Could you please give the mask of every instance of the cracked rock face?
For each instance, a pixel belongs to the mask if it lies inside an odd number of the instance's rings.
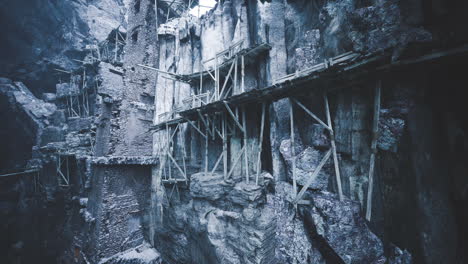
[[[364,218],[362,217],[359,203],[351,200],[346,199],[340,202],[336,195],[328,192],[315,192],[310,195],[313,204],[312,207],[303,211],[306,224],[311,224],[310,228],[314,229],[316,233],[315,239],[321,243],[329,247],[342,261],[342,263],[350,264],[365,263],[380,263],[381,259],[386,260],[383,256],[383,245],[379,238],[369,229]]]
[[[37,96],[43,92],[53,92],[54,86],[58,81],[55,68],[60,68],[69,71],[77,69],[81,64],[72,59],[81,60],[86,53],[86,45],[93,44],[105,40],[111,31],[121,25],[126,26],[125,17],[126,7],[121,0],[74,1],[66,0],[61,1],[41,0],[19,0],[17,1],[3,1],[0,13],[0,20],[2,24],[9,25],[4,33],[8,37],[2,40],[2,47],[0,51],[0,75],[13,75],[17,79],[24,82]]]

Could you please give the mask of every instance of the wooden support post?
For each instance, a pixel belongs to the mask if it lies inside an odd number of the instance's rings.
[[[203,88],[202,90],[203,86],[203,67],[201,65],[202,63],[200,62],[200,83],[199,90],[199,94],[202,94]],[[201,62],[201,57],[200,60]]]
[[[214,141],[216,137],[215,131],[216,129],[216,115],[214,115],[213,118],[213,120],[211,120],[212,126],[212,140]],[[208,116],[207,115],[207,120],[209,120]]]
[[[244,154],[245,171],[246,175],[246,183],[249,184],[249,167],[248,160],[247,133],[247,127],[246,123],[247,123],[246,117],[246,113],[245,106],[242,106],[243,131],[243,135],[244,149],[245,147]]]
[[[182,133],[179,133],[180,137],[180,141],[182,145],[182,153],[183,158],[182,159],[183,163],[184,177],[187,184],[187,179],[186,162],[186,155],[187,157],[186,151],[185,142],[182,140],[186,138],[182,136]]]
[[[99,48],[98,44],[97,46],[96,44],[96,51],[98,56],[98,60],[101,61],[101,54]]]
[[[208,142],[209,138],[208,136],[209,130],[208,126],[205,126],[205,135],[206,133],[205,142],[205,156],[204,154],[205,158],[205,176],[209,175],[208,174]]]
[[[171,145],[171,140],[172,142],[170,135],[170,130],[167,123],[166,124],[166,142],[167,146],[165,155],[168,156],[170,155]],[[172,179],[172,171],[170,162],[168,162],[168,169],[169,179]],[[175,133],[176,129],[174,132]]]
[[[234,72],[233,89],[233,94],[237,94],[238,92],[237,82],[238,76],[238,58],[236,55],[235,60],[235,68]]]
[[[245,68],[244,57],[242,54],[241,59],[241,91],[244,92],[245,92]]]
[[[215,85],[215,97],[214,95],[215,100],[219,100],[219,81],[220,81],[218,65],[218,56],[216,56],[215,61],[215,76],[216,80]]]
[[[314,171],[313,173],[307,181],[306,183],[301,190],[297,195],[294,200],[293,203],[296,204],[302,199],[302,197],[308,188],[312,183],[318,175],[321,170],[327,161],[330,157],[332,152],[331,149],[326,153],[326,154]]]
[[[70,157],[66,156],[66,170],[67,184],[69,185],[70,180],[70,176],[69,163],[69,158]]]
[[[118,62],[117,61],[118,47],[118,33],[120,25],[116,30],[115,46],[114,55],[114,63]]]
[[[266,103],[262,101],[261,123],[260,126],[259,143],[258,147],[259,147],[258,151],[257,164],[257,170],[256,181],[256,185],[258,185],[258,182],[261,171],[261,159],[263,140],[264,129],[265,119],[265,113]]]
[[[329,130],[331,143],[331,147],[333,152],[334,165],[337,184],[339,197],[340,201],[344,200],[343,199],[343,196],[341,179],[339,167],[338,158],[336,148],[336,144],[335,139],[334,132],[332,128],[331,114],[330,113],[329,104],[327,95],[325,93],[324,97],[325,107],[327,118],[328,127],[330,128]]]
[[[296,198],[297,192],[296,172],[296,166],[295,147],[295,139],[294,122],[294,118],[293,103],[291,100],[290,105],[290,122],[291,144],[290,148],[292,160],[292,170],[293,186],[293,190],[294,194],[293,197]]]
[[[367,201],[366,214],[366,218],[369,222],[371,219],[372,203],[373,183],[375,164],[375,159],[377,151],[378,128],[380,111],[381,95],[381,84],[382,86],[381,80],[378,80],[375,91],[374,107],[374,111],[372,131],[371,154],[370,158],[369,171],[368,190]]]
[[[228,146],[227,145],[227,140],[226,121],[226,115],[227,114],[223,113],[222,120],[222,131],[223,149],[223,171],[224,179],[227,180],[228,161],[227,150]]]

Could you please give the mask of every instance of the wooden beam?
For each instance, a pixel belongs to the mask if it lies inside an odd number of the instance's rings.
[[[223,101],[224,104],[228,112],[231,116],[235,122],[236,124],[242,132],[244,132],[243,127],[238,120],[238,119],[235,114],[234,114],[229,106],[226,101]]]
[[[235,61],[234,60],[226,76],[226,78],[224,82],[220,92],[218,100],[219,99],[220,99],[225,89],[229,79],[229,75],[230,76],[235,65]]]
[[[264,129],[265,119],[265,113],[266,103],[262,101],[261,123],[260,126],[259,143],[259,147],[257,159],[257,170],[256,181],[256,185],[258,185],[259,176],[261,172],[261,159],[263,140]]]
[[[243,129],[243,138],[245,150],[244,153],[245,172],[246,174],[246,183],[249,184],[249,174],[248,155],[248,149],[247,144],[248,146],[247,140],[247,136],[246,113],[245,106],[242,106],[242,111]]]
[[[238,155],[235,160],[231,167],[231,169],[228,174],[227,177],[228,180],[229,178],[233,172],[239,161],[243,154],[245,150],[245,146],[243,146],[241,150],[238,154]]]
[[[214,173],[219,165],[219,164],[224,156],[224,154],[222,151],[220,155],[219,155],[217,160],[211,172],[211,174],[215,174]]]
[[[241,91],[244,92],[245,92],[245,66],[244,57],[242,54],[241,59]]]
[[[295,140],[294,121],[293,103],[291,100],[290,105],[290,126],[291,142],[290,152],[292,159],[292,170],[293,186],[293,190],[294,194],[293,197],[296,198],[297,194],[296,172],[296,165],[295,146]]]
[[[308,109],[301,103],[297,100],[293,98],[291,98],[293,102],[294,102],[299,106],[308,114],[319,123],[323,126],[330,131],[331,130],[333,130],[327,125],[319,118]]]
[[[199,134],[205,138],[208,136],[206,135],[202,132],[201,131],[198,127],[195,126],[191,120],[186,119],[186,120]]]
[[[227,140],[226,115],[227,114],[223,113],[222,120],[222,131],[223,149],[223,174],[226,181],[227,179],[228,161],[227,150],[228,146],[227,145]]]
[[[369,171],[368,191],[367,200],[366,214],[366,218],[369,222],[371,219],[372,203],[373,183],[375,164],[375,159],[377,151],[378,128],[380,112],[381,94],[381,87],[382,85],[381,80],[378,80],[376,85],[375,92],[374,107],[374,111],[372,131],[371,154],[370,158]]]
[[[298,194],[295,198],[293,202],[295,204],[297,204],[302,198],[302,197],[306,191],[318,175],[321,170],[331,155],[331,149],[330,149],[323,158],[313,173],[309,178],[306,183]]]
[[[209,125],[207,120],[205,120],[205,119],[201,113],[199,109],[197,112],[201,120],[207,129],[205,131],[208,133],[205,135],[209,136],[207,135],[211,135],[213,136],[213,134],[212,134],[210,128],[209,130]]]
[[[182,175],[182,177],[183,175],[185,179],[186,177],[185,172],[180,167],[177,163],[175,159],[173,157],[168,151],[167,154],[176,167]]]
[[[331,146],[333,153],[334,165],[337,184],[339,197],[340,201],[344,200],[343,199],[343,196],[341,179],[337,154],[335,138],[333,129],[332,128],[331,114],[330,113],[328,98],[326,94],[324,96],[325,107],[327,118],[328,127],[330,128],[329,132],[330,134]]]
[[[0,175],[0,177],[5,177],[19,175],[31,173],[35,172],[39,172],[39,170],[37,169],[33,169],[31,170],[27,170],[19,172],[4,174]]]
[[[208,126],[205,126],[205,133],[207,136],[205,138],[205,176],[209,175],[208,174],[208,146],[209,148],[208,144],[208,140],[209,140],[208,136],[209,130]]]

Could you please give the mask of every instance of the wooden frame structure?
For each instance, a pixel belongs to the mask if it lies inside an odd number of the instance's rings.
[[[183,149],[182,165],[179,164],[173,156],[174,138],[177,135],[180,128],[180,123],[174,128],[167,126],[161,136],[164,137],[159,141],[164,145],[160,147],[159,155],[160,167],[158,172],[162,182],[165,183],[170,183],[187,182],[186,156],[186,151]],[[173,176],[172,166],[174,166],[182,176],[182,178]],[[184,148],[186,147],[183,145]]]
[[[70,90],[67,94],[60,97],[64,102],[66,106],[66,110],[69,117],[85,117],[90,115],[90,111],[89,96],[88,91],[89,87],[87,86],[86,77],[86,70],[87,69],[83,68],[83,76],[75,74],[71,72],[65,71],[58,69],[54,70],[65,73],[70,74],[69,87],[76,86],[78,88],[74,90],[70,88]],[[81,80],[79,83],[76,76],[80,76]]]
[[[293,158],[292,164],[293,168],[292,168],[294,197],[293,203],[296,204],[300,202],[304,194],[312,183],[316,178],[325,164],[329,159],[331,154],[333,154],[334,165],[339,199],[343,201],[343,195],[341,182],[341,178],[336,147],[329,106],[328,99],[327,95],[325,93],[324,98],[325,111],[327,119],[327,123],[324,122],[319,118],[305,106],[295,98],[291,98],[290,111],[291,135],[291,154]],[[297,105],[301,108],[311,117],[326,129],[329,133],[331,145],[330,149],[322,159],[319,164],[314,171],[300,191],[297,194],[297,187],[295,171],[296,170],[295,143],[294,138],[295,140],[293,109],[293,103]]]
[[[327,92],[350,87],[363,79],[381,79],[380,76],[390,71],[401,71],[408,67],[424,67],[431,66],[426,62],[433,62],[442,58],[446,60],[451,57],[464,56],[468,57],[468,46],[451,51],[435,53],[394,63],[390,61],[391,57],[390,53],[379,53],[364,55],[352,53],[347,53],[333,58],[319,65],[284,78],[272,85],[263,89],[248,91],[227,97],[223,97],[219,86],[216,94],[210,96],[216,100],[206,103],[192,103],[188,109],[177,112],[178,117],[154,125],[153,130],[167,130],[171,127],[178,126],[182,123],[187,123],[205,139],[205,160],[204,169],[205,173],[214,172],[222,159],[224,164],[223,172],[227,181],[230,177],[234,167],[242,160],[247,164],[245,172],[245,181],[250,182],[248,163],[242,156],[246,154],[246,135],[247,127],[245,105],[262,103],[262,114],[259,139],[259,152],[257,162],[257,175],[255,181],[258,185],[258,180],[261,169],[261,152],[264,129],[266,103],[289,97],[291,101],[290,115],[292,156],[296,155],[294,145],[295,141],[293,105],[296,105],[327,130],[330,138],[330,147],[304,186],[297,192],[295,157],[293,160],[293,169],[294,205],[311,203],[302,199],[303,195],[329,159],[333,157],[335,173],[339,198],[343,200],[343,194],[337,153]],[[373,137],[371,144],[372,154],[370,158],[369,185],[367,198],[368,206],[366,214],[367,219],[370,219],[372,206],[372,190],[376,151],[376,146],[380,106],[380,93],[381,81],[378,82],[375,94]],[[312,92],[316,94],[322,94],[325,108],[326,121],[322,120],[294,97],[298,95]],[[242,132],[242,138],[243,146],[235,158],[230,170],[228,168],[226,144],[228,135],[236,130]],[[209,170],[207,161],[208,153],[208,141],[210,137],[214,138],[218,135],[223,140],[223,150],[216,162],[214,168]],[[205,77],[211,78],[216,82],[218,74],[216,70],[197,74],[200,80],[200,88]],[[217,125],[215,114],[221,116],[221,125]],[[161,157],[160,163],[165,163],[165,158]],[[197,101],[199,99],[191,98],[191,102]],[[189,82],[194,79],[186,78]]]
[[[108,47],[112,42],[108,39],[101,43],[92,45],[87,45],[86,48],[90,53],[93,60],[98,61],[103,61],[111,63],[122,63],[123,59],[122,52],[125,45],[126,38],[120,33],[119,27],[115,29],[116,33],[115,35],[115,39],[113,39],[114,49],[112,50]]]
[[[70,155],[68,154],[61,153],[57,153],[56,160],[56,172],[59,186],[65,187],[69,187],[70,185],[70,169],[69,165],[70,161],[69,162]]]
[[[181,124],[185,122],[204,139],[203,164],[203,170],[206,175],[216,173],[222,161],[223,165],[222,171],[225,181],[229,180],[240,163],[243,163],[245,180],[248,184],[251,180],[251,171],[255,171],[255,182],[258,186],[262,166],[261,157],[262,150],[264,129],[266,120],[266,102],[261,103],[261,129],[258,138],[259,143],[255,169],[249,167],[248,153],[249,145],[247,135],[247,115],[245,107],[235,107],[234,111],[229,104],[225,103],[225,110],[211,114],[203,114],[199,113],[197,121],[186,119],[173,125],[166,123],[166,127],[161,132],[162,139],[158,140],[164,145],[158,147],[161,151],[159,152],[160,168],[158,174],[163,183],[175,183],[187,181],[186,158],[185,149],[183,149],[184,156],[182,160],[183,164],[179,165],[170,151],[173,150],[174,142],[174,137],[181,132]],[[242,144],[241,149],[231,163],[228,160],[228,145],[229,137],[234,135],[236,131],[240,132]],[[209,140],[220,139],[223,145],[221,153],[219,154],[213,167],[209,169]],[[184,178],[176,178],[172,176],[171,165],[167,162],[171,162]],[[181,147],[186,147],[183,143]]]

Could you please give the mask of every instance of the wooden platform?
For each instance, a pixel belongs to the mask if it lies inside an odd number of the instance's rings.
[[[365,55],[361,55],[354,57],[350,62],[337,64],[301,75],[294,77],[288,76],[281,81],[277,83],[262,89],[256,89],[232,96],[223,100],[213,102],[203,106],[179,112],[179,118],[167,121],[153,126],[153,129],[157,130],[165,128],[166,124],[171,126],[191,120],[198,120],[198,112],[205,114],[207,113],[212,114],[226,110],[224,102],[230,105],[257,104],[266,101],[275,101],[284,98],[310,93],[321,93],[327,91],[332,91],[350,87],[364,81],[389,73],[404,72],[410,67],[428,67],[434,64],[447,63],[454,61],[465,61],[468,56],[468,44],[459,48],[432,53],[417,57],[391,62],[391,51]]]
[[[240,50],[236,55],[238,57],[244,56],[245,65],[251,64],[255,62],[259,56],[266,54],[271,48],[271,46],[267,44],[258,44],[260,45],[255,45],[251,47]],[[203,79],[211,77],[207,70],[202,72],[198,72],[186,75],[179,75],[180,80],[186,82],[192,83],[194,82],[198,82],[200,78],[200,73]],[[232,57],[222,63],[218,67],[220,72],[224,74],[228,72],[229,68],[236,57]],[[214,72],[214,68],[209,70]]]

